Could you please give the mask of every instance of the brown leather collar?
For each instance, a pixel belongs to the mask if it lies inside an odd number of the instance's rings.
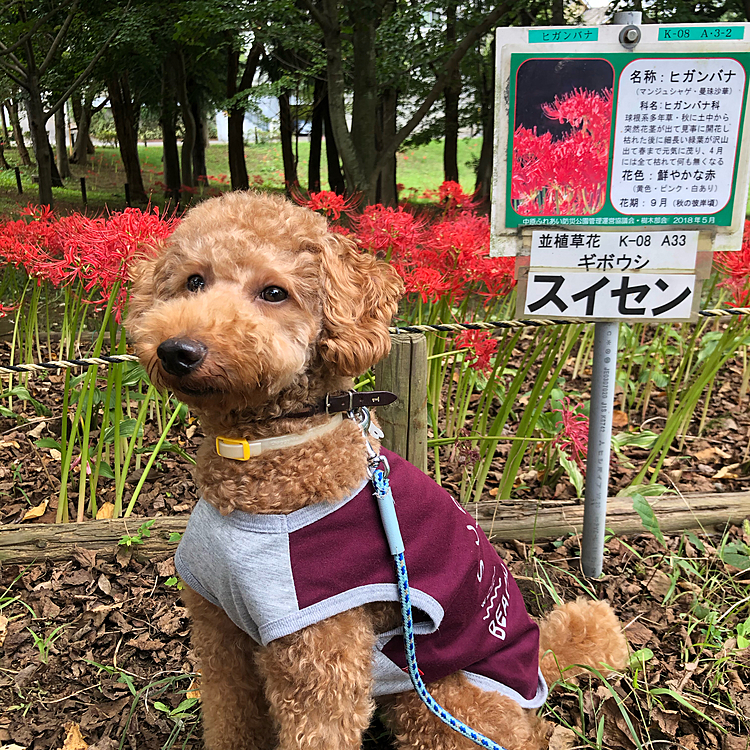
[[[353,411],[361,407],[375,407],[388,405],[396,401],[398,397],[393,393],[386,391],[364,391],[360,392],[351,390],[342,393],[334,394],[327,394],[325,398],[319,402],[302,411],[283,415],[277,418],[302,418],[322,414],[330,414]]]

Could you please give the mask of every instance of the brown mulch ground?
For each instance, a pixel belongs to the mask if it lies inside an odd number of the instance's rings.
[[[178,729],[167,711],[178,706],[191,688],[196,667],[189,644],[188,621],[174,586],[165,585],[174,572],[172,561],[139,563],[127,554],[106,558],[78,549],[70,562],[3,566],[1,610],[9,622],[0,631],[0,746],[13,743],[34,750],[59,750],[75,723],[87,743],[99,750],[113,750],[124,736],[125,748],[161,748]],[[571,726],[579,727],[593,740],[601,721],[605,748],[634,748],[624,715],[639,729],[641,742],[663,740],[661,747],[737,750],[750,730],[750,699],[750,648],[727,658],[732,643],[702,645],[705,633],[700,627],[688,633],[686,615],[695,604],[694,583],[680,579],[678,599],[665,608],[662,604],[673,571],[666,565],[666,551],[648,534],[608,542],[603,579],[588,583],[599,598],[610,600],[624,624],[633,651],[649,647],[654,653],[635,693],[632,675],[612,684],[614,693],[597,681],[581,680],[583,702],[574,690],[556,691],[548,705]],[[580,583],[577,539],[532,546],[516,543],[497,547],[521,585],[530,611],[537,615],[553,606],[539,575],[540,565],[559,594],[568,600],[586,594]],[[177,747],[201,748],[193,707],[179,732]],[[648,697],[644,687],[670,688],[704,712],[706,719],[686,709],[673,696]],[[364,746],[370,750],[383,750],[390,746],[381,728],[374,726]],[[728,659],[719,681],[709,667],[712,659]],[[669,547],[677,548],[680,538],[668,539]],[[48,643],[40,646],[34,634]],[[727,709],[730,700],[738,711]],[[686,662],[685,649],[693,656]]]
[[[22,567],[6,564],[0,571],[0,747],[14,744],[30,750],[60,750],[77,727],[93,749],[200,747],[197,707],[189,696],[196,666],[190,652],[187,620],[175,587],[166,584],[174,572],[171,561],[138,562],[127,554],[103,556],[80,550],[67,563],[40,563]],[[648,534],[608,541],[603,579],[582,584],[577,538],[570,537],[533,547],[517,543],[498,547],[522,586],[530,611],[537,616],[551,608],[550,587],[566,599],[592,594],[610,600],[624,624],[633,650],[651,649],[645,672],[624,677],[610,688],[596,681],[580,680],[581,694],[572,688],[556,692],[548,704],[556,724],[577,727],[592,743],[600,730],[603,748],[634,749],[629,721],[645,746],[694,750],[746,750],[750,727],[750,651],[738,651],[730,636],[721,640],[710,624],[712,613],[696,616],[696,607],[711,608],[703,598],[704,581],[682,569],[677,576],[665,550]],[[21,406],[28,423],[0,418],[0,525],[19,521],[27,509],[49,500],[45,514],[33,523],[54,521],[60,461],[48,450],[33,446],[39,437],[59,437],[62,374],[28,381],[31,394],[49,406],[53,416],[37,416],[29,403]],[[702,437],[690,437],[684,450],[668,458],[659,480],[684,492],[745,491],[750,471],[745,453],[750,437],[748,402],[736,402],[742,375],[740,367],[729,365],[715,389]],[[137,503],[135,517],[188,514],[197,498],[186,460],[171,453],[162,454]],[[702,552],[683,536],[668,537],[668,548],[744,587],[750,584],[748,572],[731,568],[716,555],[717,537],[702,537]],[[568,499],[575,494],[565,478],[544,485],[532,466],[523,468],[518,496]],[[627,449],[633,468],[620,461],[613,464],[610,495],[630,483],[646,451]],[[666,413],[664,397],[656,392],[643,419],[657,432]],[[446,449],[442,470],[446,486],[456,488],[462,466]],[[191,424],[179,439],[180,446],[191,456],[201,439],[200,427]],[[370,750],[384,750],[390,745],[381,727],[374,725],[364,746]],[[724,636],[748,617],[747,603],[722,620]],[[501,444],[487,490],[499,482],[506,447]],[[556,749],[572,747],[561,727],[555,735]],[[734,528],[729,539],[750,546],[750,537]],[[586,379],[570,384],[586,398]],[[153,427],[147,426],[145,445],[156,441]],[[111,498],[103,481],[100,502]],[[677,587],[664,606],[673,578]],[[731,473],[721,470],[737,463]],[[131,489],[140,476],[132,475]]]

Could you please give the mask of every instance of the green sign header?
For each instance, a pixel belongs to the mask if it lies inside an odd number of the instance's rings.
[[[685,27],[659,28],[658,41],[685,41],[740,40],[744,38],[744,26],[687,26]]]

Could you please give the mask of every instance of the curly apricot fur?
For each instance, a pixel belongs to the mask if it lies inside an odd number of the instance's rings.
[[[352,241],[329,231],[323,218],[275,196],[234,192],[194,207],[172,236],[134,267],[128,329],[142,362],[155,384],[172,389],[198,413],[207,439],[198,452],[195,476],[203,496],[222,512],[287,513],[314,503],[333,503],[345,497],[367,479],[364,445],[359,429],[348,420],[320,439],[241,463],[220,458],[212,449],[215,436],[257,438],[305,430],[328,419],[324,416],[296,419],[282,418],[321,399],[326,393],[351,388],[353,376],[362,373],[390,351],[388,326],[404,287],[390,266],[358,251]],[[398,607],[388,603],[356,608],[261,647],[231,622],[225,613],[186,587],[182,595],[192,615],[194,648],[201,663],[205,746],[210,750],[357,750],[373,710],[370,665],[375,636],[399,622]],[[568,665],[621,668],[628,652],[618,623],[607,603],[578,601],[556,608],[541,625],[541,666],[546,679],[553,682]],[[505,696],[479,690],[458,673],[430,685],[433,696],[451,712],[511,750],[536,750],[546,745],[546,723]],[[461,750],[474,746],[431,716],[413,691],[381,699],[382,709],[401,750]],[[177,378],[164,370],[156,352],[160,343],[175,336],[199,340],[207,350],[204,362],[191,374]],[[269,303],[260,294],[267,286],[279,286],[289,294],[281,303]],[[204,291],[191,292],[186,279],[197,274],[205,279]]]

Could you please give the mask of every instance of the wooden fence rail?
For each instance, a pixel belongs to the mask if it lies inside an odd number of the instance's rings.
[[[140,525],[149,519],[131,518],[63,524],[21,524],[0,526],[0,564],[28,564],[36,561],[69,559],[75,547],[94,550],[103,554],[113,554],[123,536],[136,534]],[[467,505],[467,510],[478,519],[479,524],[493,541],[513,539],[524,541],[553,539],[568,533],[581,533],[584,505],[571,502],[500,500]],[[722,529],[728,524],[738,524],[750,515],[750,492],[736,493],[700,493],[649,499],[664,533],[703,528],[712,531],[715,527]],[[170,556],[176,548],[178,542],[169,540],[171,533],[184,531],[188,517],[159,517],[150,528],[151,536],[132,548],[136,556],[145,559],[158,559]],[[639,516],[634,512],[631,498],[613,497],[608,500],[607,528],[618,534],[636,533],[644,530]]]

